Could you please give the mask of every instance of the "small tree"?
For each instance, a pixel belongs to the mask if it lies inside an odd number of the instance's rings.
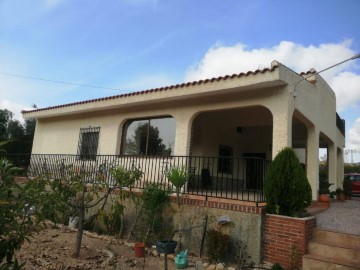
[[[167,175],[169,181],[175,186],[175,190],[177,197],[177,201],[179,208],[180,206],[180,193],[181,189],[185,184],[188,180],[188,174],[185,168],[184,168],[175,167],[171,168]]]
[[[81,183],[81,194],[77,193],[76,206],[79,217],[79,224],[76,241],[74,257],[79,257],[82,238],[83,230],[83,223],[85,219],[85,211],[98,205],[102,201],[103,201],[102,205],[98,213],[101,213],[104,209],[110,194],[115,189],[119,189],[119,195],[113,202],[115,209],[115,214],[120,217],[113,217],[118,218],[120,225],[118,235],[121,236],[123,229],[123,212],[124,208],[123,202],[127,195],[127,192],[124,192],[123,188],[133,186],[136,181],[140,179],[142,175],[142,171],[136,168],[128,169],[120,166],[115,168],[110,169],[110,174],[115,180],[115,186],[109,186],[100,176],[100,184],[94,186],[88,191],[86,190],[84,178],[80,179]],[[102,195],[100,194],[105,191]],[[114,232],[115,228],[113,228]]]
[[[294,151],[290,148],[285,148],[277,155],[269,167],[265,181],[264,188],[267,204],[267,212],[271,214],[276,214],[288,216],[300,216],[310,204],[312,198],[311,187],[304,171]]]
[[[175,167],[171,168],[167,175],[169,181],[175,186],[175,190],[177,198],[177,202],[179,210],[179,230],[178,228],[179,234],[179,242],[178,249],[181,249],[182,231],[182,219],[183,221],[182,213],[180,195],[181,188],[185,185],[188,180],[188,173],[186,169],[186,167]]]
[[[97,213],[90,218],[95,220],[98,215],[104,213],[105,206],[111,194],[114,189],[119,189],[119,197],[113,201],[115,209],[115,214],[120,215],[121,219],[119,233],[121,235],[123,225],[122,224],[123,207],[122,202],[126,193],[122,191],[124,187],[130,187],[142,176],[142,172],[138,168],[128,169],[120,167],[110,169],[110,173],[115,181],[114,185],[110,186],[105,177],[101,174],[96,178],[94,184],[88,185],[89,179],[92,175],[91,172],[85,172],[83,169],[77,170],[71,165],[68,166],[63,166],[62,170],[61,177],[49,180],[50,189],[47,193],[52,194],[51,198],[58,198],[61,208],[65,211],[71,212],[78,216],[78,227],[74,252],[72,256],[76,258],[79,257],[85,221],[85,214],[88,210],[101,204]],[[44,177],[49,178],[49,176]]]
[[[143,173],[141,170],[135,167],[128,169],[120,166],[118,167],[110,170],[110,172],[112,176],[116,181],[116,186],[119,190],[118,198],[116,200],[116,205],[118,205],[119,213],[121,215],[120,224],[120,229],[118,235],[121,236],[123,232],[123,212],[125,208],[124,204],[124,200],[128,197],[129,193],[123,190],[124,187],[132,187],[135,183],[137,181],[142,177]]]
[[[0,159],[0,269],[19,269],[22,267],[18,263],[15,257],[15,251],[20,249],[25,240],[29,241],[34,234],[44,228],[43,222],[46,217],[42,210],[46,208],[49,209],[48,205],[49,198],[46,189],[47,181],[43,178],[35,178],[21,185],[16,183],[14,176],[18,174],[21,169],[14,166],[11,162],[6,159]],[[56,207],[57,201],[53,202],[52,207]]]

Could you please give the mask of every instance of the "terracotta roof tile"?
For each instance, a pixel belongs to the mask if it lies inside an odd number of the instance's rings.
[[[271,72],[275,70],[278,66],[273,66],[272,68],[258,69],[254,71],[242,72],[238,74],[228,75],[224,76],[214,77],[210,79],[201,80],[173,85],[157,88],[128,93],[100,98],[70,103],[32,110],[22,110],[23,115],[24,114],[55,109],[74,106],[82,104],[94,103],[114,99],[118,99],[127,97],[132,96],[148,94],[161,91],[165,91],[173,89],[184,88],[194,85],[206,84],[210,82],[220,81],[229,79],[245,77],[251,75],[255,75],[259,73]],[[303,73],[299,74],[302,75]]]

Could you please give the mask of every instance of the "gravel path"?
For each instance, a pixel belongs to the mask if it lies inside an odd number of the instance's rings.
[[[360,235],[360,200],[349,200],[344,202],[335,201],[331,201],[329,209],[323,212],[316,215],[317,223],[317,227],[320,228],[335,230],[352,234]]]

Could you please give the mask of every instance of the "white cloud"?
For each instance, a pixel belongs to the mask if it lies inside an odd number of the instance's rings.
[[[338,111],[342,111],[354,106],[359,103],[360,99],[360,75],[350,72],[342,72],[335,75],[329,83],[336,93],[337,97],[337,107]]]
[[[357,118],[353,126],[348,132],[347,144],[347,148],[345,151],[346,156],[345,157],[345,161],[348,162],[360,162],[360,118]]]
[[[14,103],[9,100],[2,100],[0,103],[0,109],[6,109],[14,113],[14,114],[13,118],[19,120],[20,122],[24,122],[24,118],[23,120],[21,113],[21,110],[27,110],[32,108],[28,107],[27,107],[21,104]]]
[[[269,48],[249,49],[243,44],[239,44],[232,46],[225,46],[218,44],[208,50],[201,61],[188,69],[185,77],[186,81],[190,81],[209,78],[254,70],[270,66],[271,61],[276,60],[291,68],[297,72],[307,71],[314,67],[318,71],[331,66],[355,55],[355,52],[350,48],[351,44],[351,40],[347,40],[337,44],[321,44],[318,46],[311,45],[307,47],[302,45],[287,41],[282,41],[277,45]],[[337,96],[338,111],[341,111],[360,102],[360,92],[358,86],[360,83],[360,75],[351,71],[355,61],[350,61],[333,68],[321,74],[333,89]]]
[[[347,148],[352,149],[357,149],[360,153],[360,118],[357,118],[353,126],[348,132],[348,141]]]
[[[350,39],[338,44],[322,44],[316,47],[312,45],[307,47],[288,41],[281,41],[278,45],[268,48],[252,49],[248,49],[246,45],[242,44],[238,44],[233,46],[226,46],[218,44],[208,50],[200,62],[189,68],[186,74],[186,80],[189,81],[202,79],[243,72],[269,66],[272,60],[276,60],[282,63],[298,72],[307,71],[311,68],[315,68],[319,71],[354,55],[354,51],[350,49],[351,43]],[[328,71],[326,75],[333,74],[350,66],[350,62]]]

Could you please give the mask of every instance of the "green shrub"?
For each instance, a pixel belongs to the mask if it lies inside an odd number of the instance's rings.
[[[169,202],[169,190],[164,186],[160,184],[156,183],[146,183],[142,194],[143,206],[143,222],[145,222],[146,226],[143,226],[147,229],[144,233],[144,239],[141,239],[142,241],[147,240],[149,243],[152,240],[157,240],[161,239],[165,234],[166,228],[168,227],[166,223],[163,219],[163,212],[165,208]]]
[[[22,184],[17,184],[14,178],[21,169],[14,166],[8,159],[0,159],[0,269],[20,269],[21,265],[18,264],[16,257],[16,251],[20,249],[25,240],[30,242],[34,234],[44,228],[42,221],[46,218],[43,209],[51,209],[56,206],[48,203],[48,194],[46,187],[48,183],[46,179],[40,178],[34,178]]]
[[[334,184],[332,183],[328,183],[330,182],[326,179],[319,178],[319,192],[320,196],[322,194],[330,194],[330,190],[329,187]]]
[[[312,198],[311,187],[304,171],[300,164],[300,163],[294,152],[291,148],[285,148],[277,155],[269,167],[265,181],[264,188],[267,204],[267,212],[271,214],[276,214],[288,216],[300,216],[310,204]]]
[[[347,177],[348,178],[345,178],[343,182],[343,186],[344,192],[346,197],[351,197],[352,195],[352,184],[351,180]]]
[[[284,269],[279,263],[275,263],[271,268],[271,270],[283,270]]]
[[[13,140],[9,140],[0,143],[0,149],[2,149],[6,151],[6,153],[13,154],[29,154],[31,153],[32,145],[33,142],[31,141]]]

